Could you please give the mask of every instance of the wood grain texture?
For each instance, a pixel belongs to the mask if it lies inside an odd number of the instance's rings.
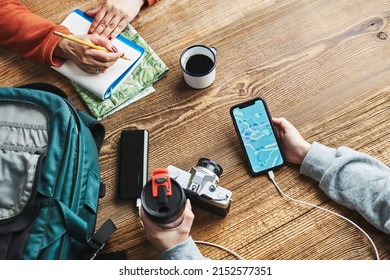
[[[158,255],[146,239],[132,202],[117,200],[118,158],[118,147],[120,132],[125,129],[148,129],[150,133],[149,171],[170,164],[188,170],[201,157],[208,157],[218,162],[225,169],[219,184],[233,192],[233,202],[229,215],[224,219],[194,207],[195,219],[192,230],[193,239],[217,243],[237,252],[246,259],[374,259],[374,253],[371,244],[355,227],[343,220],[327,213],[288,201],[280,196],[266,176],[252,177],[249,173],[229,115],[231,105],[259,96],[266,100],[272,115],[285,117],[293,123],[308,141],[317,141],[333,147],[347,146],[369,154],[390,165],[390,109],[390,39],[381,40],[380,31],[390,36],[390,2],[381,0],[364,1],[354,0],[327,1],[267,0],[218,1],[212,0],[185,1],[164,0],[140,13],[132,24],[167,65],[170,69],[164,78],[155,84],[156,92],[103,120],[107,133],[100,157],[102,177],[107,187],[107,195],[100,201],[98,224],[110,217],[119,227],[104,251],[126,250],[129,259],[157,259]],[[366,222],[360,215],[333,202],[319,189],[315,181],[300,175],[298,166],[287,165],[276,172],[276,179],[281,187],[289,196],[310,202],[334,211],[351,219],[358,224],[373,238],[382,259],[390,259],[389,237]],[[12,86],[29,82],[47,81],[63,88],[80,110],[87,110],[67,79],[51,69],[23,59],[1,48],[0,52],[1,86]],[[217,78],[213,85],[204,90],[194,90],[187,87],[183,81],[178,59],[182,50],[193,44],[204,44],[217,48]],[[75,8],[87,9],[98,5],[100,1],[64,0],[48,3],[39,0],[21,1],[35,12],[55,22],[60,22]],[[236,259],[223,250],[203,245],[198,245],[203,254],[211,259]]]

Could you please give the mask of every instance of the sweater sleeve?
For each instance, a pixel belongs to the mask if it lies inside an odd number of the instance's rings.
[[[336,149],[330,148],[318,143],[314,142],[302,163],[300,170],[301,174],[308,176],[318,181],[321,189],[331,198],[335,201],[349,208],[357,211],[368,221],[377,228],[386,233],[390,233],[390,168],[376,159],[365,154],[343,147]]]
[[[7,48],[16,53],[24,57],[38,62],[45,65],[54,66],[60,66],[64,61],[63,59],[53,56],[54,49],[62,38],[53,34],[54,31],[59,31],[66,34],[71,34],[65,26],[57,25],[31,12],[17,0],[3,0],[0,6],[0,25],[3,29],[0,33],[0,46]]]
[[[184,242],[180,243],[169,249],[168,249],[160,254],[160,258],[164,260],[202,260],[206,259],[201,253],[192,238],[193,237],[188,237]]]

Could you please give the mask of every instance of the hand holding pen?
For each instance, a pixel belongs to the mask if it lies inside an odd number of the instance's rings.
[[[71,35],[71,37],[77,40],[65,39],[65,38],[59,42],[54,51],[54,55],[74,61],[77,66],[82,70],[88,73],[95,74],[103,73],[125,54],[119,52],[112,43],[111,41],[97,34],[90,34],[88,35]],[[82,44],[79,42],[85,42],[92,45]]]

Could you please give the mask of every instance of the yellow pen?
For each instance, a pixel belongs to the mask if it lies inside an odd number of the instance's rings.
[[[107,52],[111,52],[106,49],[106,48],[92,44],[92,43],[84,41],[69,35],[67,35],[57,31],[54,31],[54,34],[58,36],[62,37],[69,40],[89,47],[94,49],[103,51]],[[127,60],[130,60],[130,58],[129,58],[124,55],[120,58]]]

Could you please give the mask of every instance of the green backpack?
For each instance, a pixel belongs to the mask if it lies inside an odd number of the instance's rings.
[[[63,91],[52,85],[42,83],[23,86],[19,88],[0,88],[0,259],[93,259],[104,245],[106,240],[116,228],[110,219],[95,233],[99,197],[104,196],[104,186],[100,180],[100,170],[98,153],[103,142],[105,131],[103,125],[87,114],[76,110],[66,96]]]

